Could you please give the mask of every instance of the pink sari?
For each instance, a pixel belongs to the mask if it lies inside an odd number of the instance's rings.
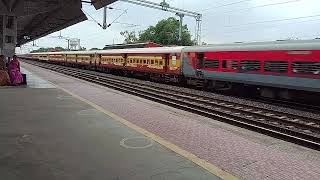
[[[18,85],[22,83],[23,81],[23,77],[20,71],[20,64],[18,60],[16,59],[14,60],[13,60],[9,63],[8,70],[10,79],[12,84],[14,85]]]

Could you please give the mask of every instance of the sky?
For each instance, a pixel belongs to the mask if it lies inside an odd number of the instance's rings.
[[[165,0],[171,6],[203,14],[202,23],[201,41],[210,44],[216,44],[238,42],[246,42],[269,41],[288,39],[312,39],[320,37],[320,0]],[[67,41],[57,36],[61,36],[69,38],[76,38],[80,39],[80,45],[88,49],[93,48],[103,48],[106,44],[123,43],[124,39],[119,33],[123,31],[134,31],[138,32],[143,30],[163,19],[174,16],[178,18],[175,14],[119,1],[109,5],[115,9],[107,11],[107,23],[116,22],[104,31],[96,22],[102,23],[103,19],[103,9],[95,10],[94,7],[88,4],[83,4],[83,11],[87,15],[88,20],[69,27],[59,32],[54,33],[18,48],[17,52],[25,52],[43,47],[57,47],[55,46],[67,47]],[[195,18],[185,16],[184,21],[194,38],[196,23]],[[159,3],[164,0],[148,0]]]

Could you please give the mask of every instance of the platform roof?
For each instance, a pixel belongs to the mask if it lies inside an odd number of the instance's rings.
[[[114,2],[119,1],[117,0],[91,0],[91,1],[96,9],[99,9],[105,6],[113,3]]]
[[[60,30],[75,24],[83,21],[87,19],[87,18],[81,9],[82,5],[81,0],[0,0],[0,15],[7,14],[13,14],[17,16],[18,27],[17,28],[17,46],[18,46]],[[92,5],[97,9],[117,1],[118,0],[91,0]]]

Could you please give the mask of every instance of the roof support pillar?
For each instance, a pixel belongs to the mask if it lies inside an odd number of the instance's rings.
[[[5,15],[0,15],[0,55],[3,55],[8,57],[12,57],[14,54],[17,41],[17,18],[15,15],[3,14]]]

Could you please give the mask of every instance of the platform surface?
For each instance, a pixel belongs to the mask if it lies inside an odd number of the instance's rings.
[[[320,152],[277,139],[258,133],[224,123],[208,118],[151,101],[114,90],[91,83],[27,64],[21,62],[21,65],[31,73],[62,88],[95,104],[102,108],[119,116],[131,123],[169,142],[201,159],[201,162],[205,162],[216,167],[216,169],[209,169],[210,172],[219,169],[241,179],[252,180],[311,180],[320,179]],[[64,97],[59,94],[57,98],[66,100],[70,97]],[[176,152],[172,147],[160,142],[164,146]],[[189,156],[189,159],[193,162],[199,163],[200,162]],[[163,179],[175,179],[171,177],[163,177],[159,176]],[[157,138],[144,134],[148,137],[157,140]],[[167,171],[172,175],[176,174],[171,171]],[[181,154],[180,150],[175,155]],[[221,177],[221,173],[216,175]],[[79,113],[84,115],[87,113]]]
[[[28,76],[28,86],[0,88],[0,180],[7,180],[131,180],[213,180],[221,179],[208,172],[194,163],[124,125],[82,101],[53,86],[53,85],[24,69]]]

